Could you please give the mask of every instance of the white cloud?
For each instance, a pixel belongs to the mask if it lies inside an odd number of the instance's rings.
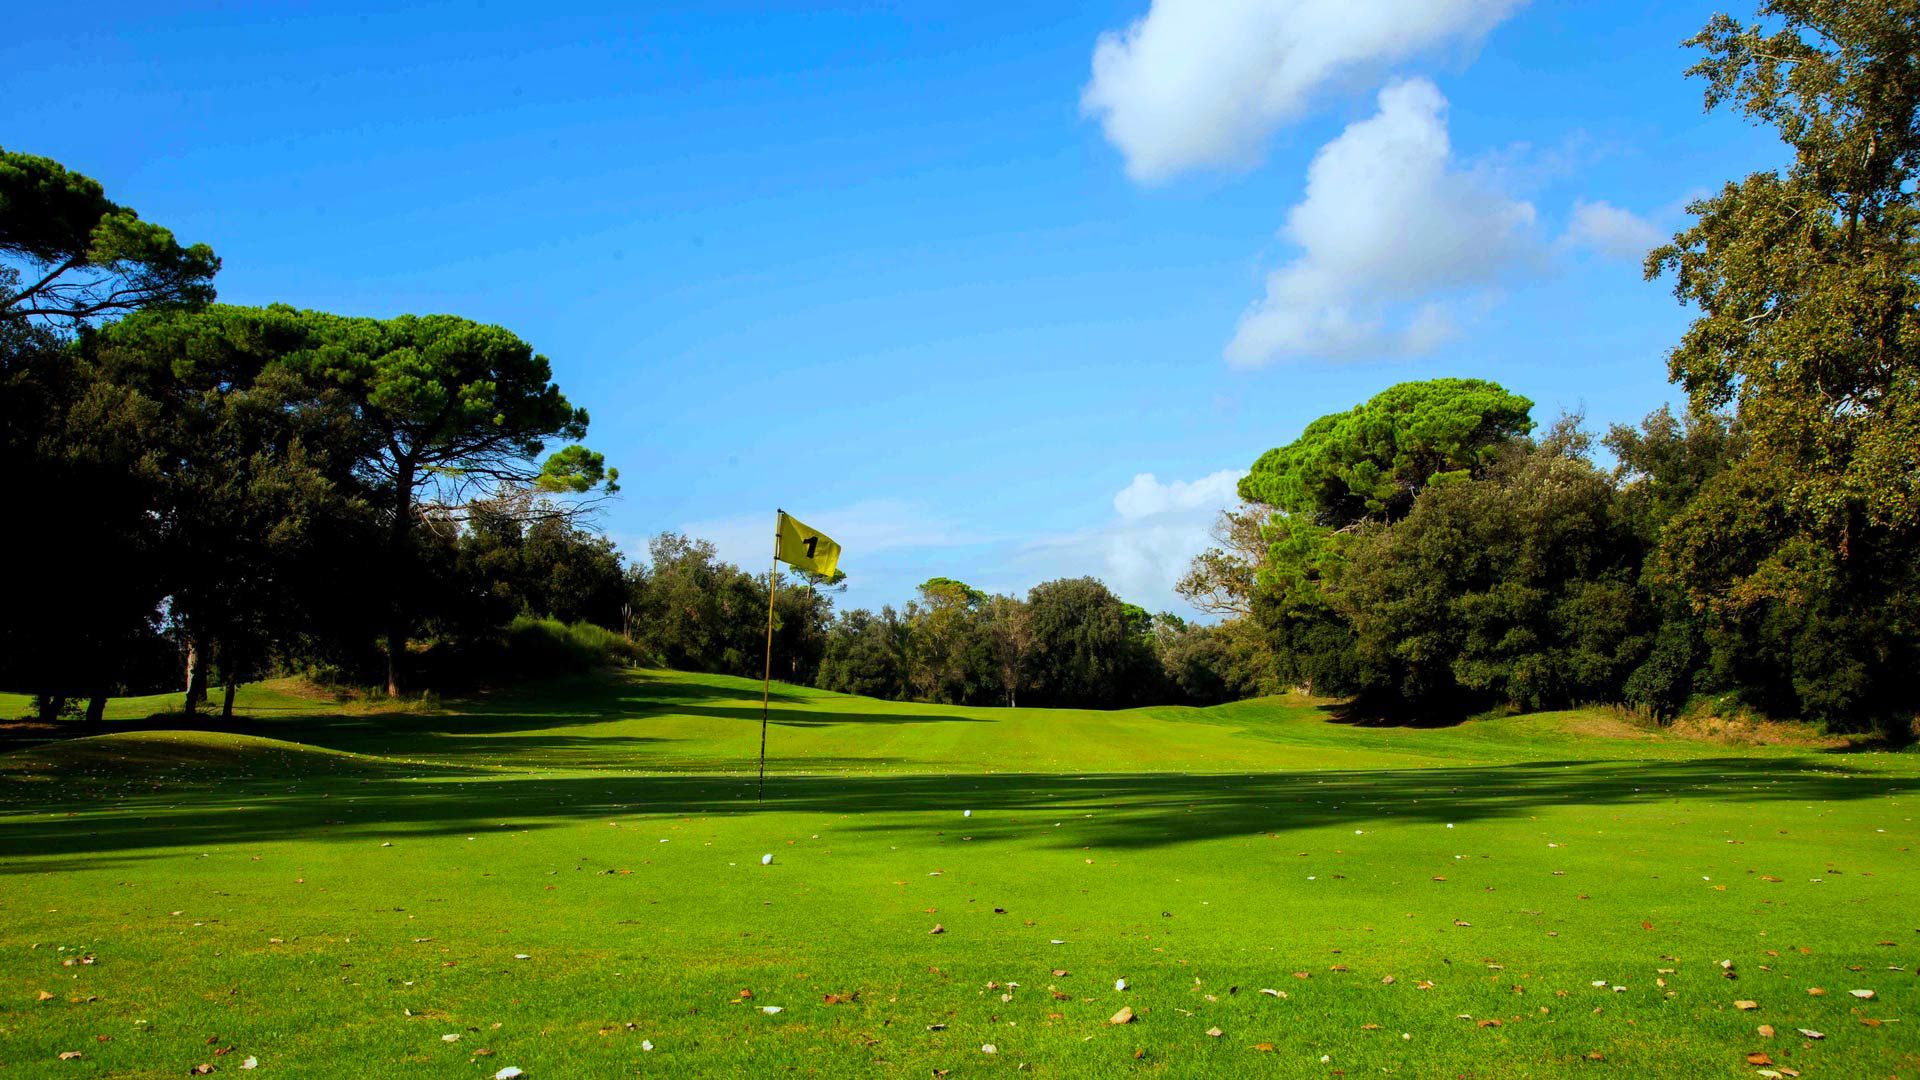
[[[1447,129],[1447,102],[1433,83],[1417,79],[1393,83],[1379,93],[1377,115],[1353,124],[1319,151],[1309,169],[1305,199],[1291,209],[1280,236],[1300,249],[1296,258],[1268,276],[1266,295],[1246,312],[1225,354],[1237,366],[1258,366],[1287,356],[1352,359],[1428,353],[1454,335],[1458,300],[1494,285],[1504,273],[1539,256],[1533,204],[1508,195],[1494,171],[1456,166]]]
[[[1248,165],[1258,160],[1268,138],[1282,124],[1304,113],[1314,92],[1334,81],[1357,76],[1442,45],[1472,45],[1525,2],[1521,0],[1153,0],[1149,12],[1124,30],[1101,34],[1092,57],[1092,78],[1082,92],[1082,110],[1100,119],[1108,139],[1125,155],[1128,174],[1138,181],[1160,181],[1197,166]]]
[[[1238,480],[1245,475],[1244,471],[1228,469],[1219,471],[1191,482],[1176,481],[1161,483],[1153,473],[1140,473],[1113,498],[1115,510],[1124,518],[1139,518],[1201,507],[1219,507],[1236,498]]]
[[[1100,526],[1033,542],[1023,560],[1041,577],[1093,575],[1099,577],[1122,598],[1154,610],[1188,610],[1172,588],[1197,554],[1210,544],[1209,528],[1220,510],[1236,503],[1241,470],[1222,470],[1191,481],[1160,482],[1152,472],[1139,474],[1113,497],[1117,517]]]
[[[1612,258],[1638,260],[1664,239],[1660,229],[1647,219],[1604,201],[1589,201],[1582,199],[1576,202],[1562,241],[1565,246],[1587,248]]]

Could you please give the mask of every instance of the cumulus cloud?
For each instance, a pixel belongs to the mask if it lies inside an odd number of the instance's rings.
[[[1109,140],[1124,154],[1129,175],[1142,182],[1163,180],[1195,167],[1248,164],[1257,161],[1268,138],[1281,125],[1305,112],[1313,94],[1324,86],[1443,45],[1472,45],[1525,2],[1516,0],[1154,0],[1147,14],[1122,31],[1109,31],[1099,38],[1092,59],[1092,76],[1081,97],[1084,112],[1099,119]]]
[[[1112,498],[1117,517],[1097,527],[1038,541],[1030,545],[1023,561],[1040,578],[1094,574],[1123,598],[1154,610],[1188,610],[1173,588],[1196,555],[1210,544],[1209,528],[1219,511],[1235,503],[1242,470],[1223,470],[1189,481],[1161,481],[1152,473],[1139,474]]]
[[[1604,201],[1589,201],[1582,199],[1575,203],[1562,243],[1570,247],[1586,248],[1611,258],[1638,260],[1664,239],[1660,229],[1647,219]]]
[[[1535,207],[1506,193],[1493,171],[1460,166],[1454,161],[1448,132],[1446,100],[1432,82],[1416,79],[1392,83],[1379,93],[1377,114],[1353,124],[1319,151],[1309,169],[1305,198],[1290,211],[1280,237],[1300,249],[1296,257],[1268,277],[1265,296],[1246,312],[1225,354],[1237,366],[1257,366],[1285,357],[1354,359],[1427,353],[1454,335],[1458,302],[1495,283],[1504,273],[1539,256]]]
[[[1140,473],[1113,498],[1114,507],[1122,518],[1132,519],[1200,508],[1215,508],[1226,504],[1236,498],[1237,482],[1246,473],[1236,470],[1222,470],[1193,481],[1174,481],[1161,483],[1153,473]]]

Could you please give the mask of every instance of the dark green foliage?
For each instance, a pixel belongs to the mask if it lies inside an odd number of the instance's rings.
[[[1031,610],[1033,642],[1032,695],[1035,704],[1093,707],[1117,707],[1151,702],[1160,698],[1162,675],[1148,639],[1141,634],[1124,603],[1095,578],[1075,578],[1042,583],[1031,590],[1027,602]]]
[[[1910,3],[1873,6],[1835,0],[1766,0],[1757,26],[1717,15],[1691,43],[1706,54],[1691,72],[1705,81],[1708,107],[1728,106],[1778,133],[1793,155],[1786,170],[1756,173],[1691,206],[1696,222],[1647,258],[1648,275],[1672,274],[1676,296],[1699,311],[1668,363],[1700,412],[1731,408],[1749,445],[1665,527],[1658,564],[1660,579],[1743,650],[1790,664],[1792,709],[1837,724],[1870,724],[1906,731],[1920,698],[1902,674],[1920,646],[1911,588],[1920,554],[1920,488],[1912,447],[1920,443],[1920,283],[1914,259],[1920,211],[1920,9]]]
[[[900,701],[908,696],[906,675],[908,629],[891,606],[876,614],[861,608],[843,612],[828,629],[817,685],[825,690]]]
[[[1584,439],[1567,423],[1536,448],[1510,447],[1481,477],[1436,483],[1422,493],[1403,522],[1368,530],[1355,539],[1335,602],[1354,627],[1360,694],[1388,708],[1439,711],[1502,702],[1529,709],[1617,699],[1620,686],[1645,653],[1648,620],[1635,589],[1640,547],[1614,513],[1612,481],[1586,459]]]

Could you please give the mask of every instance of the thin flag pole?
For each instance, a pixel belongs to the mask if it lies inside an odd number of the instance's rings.
[[[756,800],[764,802],[764,788],[767,734],[770,690],[771,651],[774,617],[780,532],[779,523],[784,516],[784,510],[777,511],[774,557],[769,576],[769,601],[766,640],[766,656],[763,671],[763,710],[759,765],[759,777]]]

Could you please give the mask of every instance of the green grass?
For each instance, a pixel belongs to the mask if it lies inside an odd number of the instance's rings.
[[[541,1078],[633,1074],[976,1075],[1016,1070],[1045,1075],[1755,1076],[1752,1051],[1813,1078],[1920,1074],[1920,937],[1916,755],[1718,745],[1652,736],[1595,713],[1542,714],[1435,729],[1357,729],[1303,700],[1108,713],[911,706],[777,686],[765,803],[755,801],[759,684],[721,677],[642,672],[576,679],[420,710],[343,705],[286,683],[244,688],[241,721],[183,731],[176,697],[115,702],[106,734],[0,753],[0,1075],[177,1076],[204,1062],[227,1074],[254,1055],[264,1076],[490,1075],[509,1065]]]

